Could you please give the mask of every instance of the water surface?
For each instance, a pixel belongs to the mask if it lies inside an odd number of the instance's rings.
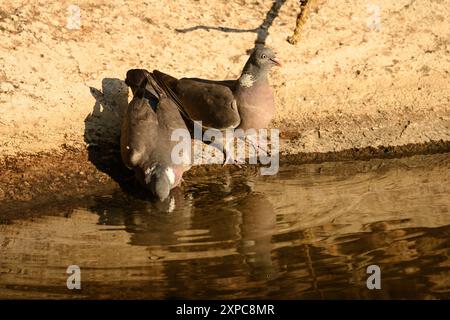
[[[283,166],[277,176],[267,177],[241,172],[216,174],[192,179],[166,203],[157,205],[124,192],[118,187],[111,192],[94,195],[70,203],[39,207],[12,215],[0,212],[0,298],[159,298],[284,298],[289,299],[380,298],[421,299],[450,298],[450,182],[450,154],[398,159]],[[82,274],[82,290],[68,290],[66,286],[66,267],[74,264],[80,266]],[[373,264],[381,267],[382,290],[368,290],[366,286],[366,267]]]

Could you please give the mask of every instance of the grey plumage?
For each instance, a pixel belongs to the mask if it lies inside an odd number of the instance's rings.
[[[184,78],[178,79],[157,70],[153,70],[153,74],[160,85],[171,97],[176,103],[182,113],[190,119],[196,121],[202,121],[204,127],[217,129],[238,128],[246,129],[251,128],[257,129],[266,127],[274,115],[274,102],[272,90],[268,82],[267,75],[272,66],[280,64],[272,50],[268,48],[257,48],[250,56],[238,80],[215,81],[196,78]]]
[[[267,127],[275,114],[275,107],[273,93],[267,77],[270,70],[274,65],[281,65],[270,48],[255,48],[244,67],[240,77],[236,80],[217,81],[195,78],[185,78],[177,79],[169,75],[156,70],[151,73],[161,90],[173,101],[184,118],[193,121],[201,121],[204,128],[212,128],[220,130],[231,129],[259,129]],[[129,70],[130,87],[138,87],[143,74],[150,74],[149,72],[143,69]]]
[[[173,130],[180,128],[186,129],[185,123],[181,117],[175,104],[158,85],[150,73],[143,70],[130,70],[127,74],[126,82],[132,89],[134,96],[126,111],[121,130],[121,154],[124,164],[135,171],[136,179],[155,196],[162,200],[168,197],[170,190],[179,184],[185,171],[189,169],[190,164],[174,164],[171,158],[171,150],[176,143],[170,139]]]

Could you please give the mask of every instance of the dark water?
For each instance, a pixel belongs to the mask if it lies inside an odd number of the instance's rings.
[[[450,154],[391,160],[379,160],[282,167],[277,176],[265,177],[241,172],[213,175],[192,180],[174,194],[171,204],[155,205],[122,192],[119,188],[109,193],[86,197],[81,201],[38,208],[18,214],[17,218],[0,214],[0,298],[281,298],[294,299],[317,298],[402,298],[450,298]],[[66,268],[73,264],[80,266],[82,291],[68,290],[66,286]],[[368,290],[366,267],[374,264],[381,268],[381,290]]]

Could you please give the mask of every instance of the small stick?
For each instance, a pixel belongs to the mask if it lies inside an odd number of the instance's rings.
[[[300,40],[301,32],[302,28],[305,23],[311,9],[312,3],[316,1],[314,0],[299,0],[301,10],[297,17],[295,31],[294,29],[293,35],[288,37],[287,40],[289,43],[295,45]]]

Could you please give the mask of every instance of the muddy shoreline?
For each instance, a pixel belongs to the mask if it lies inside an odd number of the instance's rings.
[[[63,146],[57,151],[3,157],[0,161],[0,209],[1,213],[20,214],[37,207],[44,205],[52,206],[62,202],[74,201],[87,195],[98,193],[107,192],[119,186],[124,190],[137,196],[143,196],[136,187],[131,173],[122,165],[117,147],[111,146],[92,147],[87,149]],[[359,149],[355,148],[338,152],[316,153],[304,153],[281,155],[280,160],[280,165],[300,164],[314,164],[326,162],[389,159],[432,154],[450,153],[450,141],[433,141],[425,144],[411,144],[395,147],[371,147]],[[185,176],[185,183],[189,184],[193,178],[208,175],[214,175],[219,178],[227,171],[231,173],[240,170],[245,174],[258,174],[258,167],[247,165],[240,169],[234,166],[208,165],[193,167]]]

